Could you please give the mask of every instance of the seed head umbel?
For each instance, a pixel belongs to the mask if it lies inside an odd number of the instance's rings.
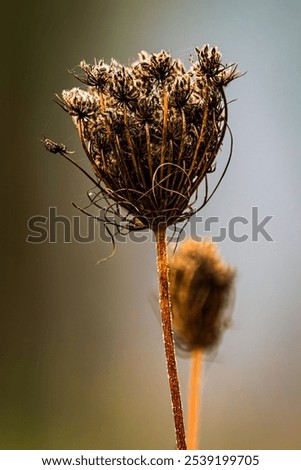
[[[95,185],[98,190],[98,204],[105,203],[109,205],[111,213],[124,214],[129,230],[148,228],[156,230],[160,224],[169,226],[187,219],[197,210],[192,207],[199,185],[205,180],[206,190],[203,206],[208,200],[207,176],[215,167],[215,161],[222,144],[227,128],[228,111],[224,88],[239,75],[236,64],[222,65],[222,55],[217,48],[206,45],[202,49],[196,48],[196,59],[191,58],[191,65],[188,71],[180,61],[175,59],[166,51],[150,54],[144,51],[139,54],[138,60],[131,65],[125,66],[112,59],[108,65],[102,60],[90,65],[83,60],[79,66],[80,71],[74,75],[87,89],[75,88],[64,90],[55,100],[72,118],[77,129],[82,146],[92,166]]]

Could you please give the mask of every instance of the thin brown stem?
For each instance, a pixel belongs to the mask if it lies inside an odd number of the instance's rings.
[[[189,387],[188,419],[187,436],[187,450],[198,450],[198,445],[200,411],[201,403],[201,393],[200,389],[202,368],[203,356],[203,352],[200,348],[196,350],[192,351],[191,362],[190,382]]]
[[[162,226],[155,232],[157,244],[157,259],[159,283],[161,313],[163,334],[167,368],[167,369],[174,420],[177,448],[179,450],[186,450],[186,443],[184,423],[180,391],[175,353],[175,348],[173,336],[172,317],[169,290],[169,280],[167,256],[166,241],[166,225]]]

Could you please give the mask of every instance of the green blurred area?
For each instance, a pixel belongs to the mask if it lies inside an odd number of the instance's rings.
[[[82,59],[115,58],[125,63],[134,60],[140,50],[157,51],[167,49],[187,63],[194,46],[209,42],[219,46],[226,62],[235,61],[247,75],[230,86],[228,97],[240,99],[230,106],[230,124],[235,137],[234,158],[225,180],[204,212],[204,216],[219,216],[223,223],[235,215],[249,217],[251,206],[259,206],[261,215],[275,215],[270,227],[274,241],[234,243],[227,239],[219,245],[227,261],[237,266],[238,276],[233,324],[218,351],[207,359],[205,371],[201,447],[213,449],[300,449],[301,397],[300,242],[300,92],[301,64],[299,57],[301,6],[300,1],[174,0],[55,1],[43,2],[32,1],[3,4],[3,26],[1,32],[1,130],[2,138],[1,179],[1,253],[0,406],[0,449],[174,449],[174,438],[160,327],[151,299],[157,290],[155,249],[153,243],[119,243],[114,258],[96,266],[96,262],[111,253],[110,243],[65,244],[60,230],[57,243],[28,244],[27,220],[34,215],[47,216],[50,205],[57,208],[58,213],[70,217],[78,214],[71,204],[71,199],[84,204],[90,182],[61,159],[45,152],[39,139],[44,135],[76,150],[76,159],[88,169],[70,119],[52,102],[54,94],[78,84],[69,73]],[[185,402],[189,360],[179,358],[182,388]]]

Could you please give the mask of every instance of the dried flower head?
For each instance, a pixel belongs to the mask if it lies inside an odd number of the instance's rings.
[[[217,48],[206,45],[201,49],[196,48],[196,62],[192,58],[190,70],[186,70],[183,64],[165,51],[156,54],[140,53],[139,59],[130,66],[123,66],[114,60],[109,64],[100,61],[91,65],[84,61],[80,62],[81,75],[75,77],[88,86],[87,91],[76,88],[63,91],[61,96],[57,96],[57,102],[73,119],[83,147],[95,174],[95,184],[98,189],[98,205],[104,200],[109,206],[110,212],[120,215],[122,210],[129,229],[149,228],[156,230],[159,224],[171,225],[186,219],[193,213],[192,200],[200,184],[214,168],[214,162],[219,151],[227,128],[227,104],[223,88],[239,75],[235,65],[222,65],[221,55]],[[206,194],[203,206],[209,198],[206,183]]]
[[[221,258],[216,245],[210,241],[197,242],[190,239],[182,243],[179,249],[169,260],[171,301],[173,311],[174,331],[180,345],[188,350],[212,348],[218,343],[224,330],[228,325],[227,308],[230,294],[234,284],[235,270],[224,262]]]

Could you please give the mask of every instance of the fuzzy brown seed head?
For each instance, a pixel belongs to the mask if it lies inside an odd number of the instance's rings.
[[[141,225],[155,230],[161,222],[168,226],[189,218],[193,212],[191,201],[198,187],[212,169],[223,140],[227,126],[227,104],[223,88],[238,75],[235,65],[229,66],[221,64],[221,55],[216,47],[206,46],[196,50],[197,59],[187,71],[183,64],[164,50],[156,54],[140,53],[138,61],[129,66],[123,66],[113,59],[110,64],[105,64],[102,60],[91,65],[82,60],[80,67],[85,76],[76,77],[88,86],[87,91],[76,88],[65,90],[57,100],[61,107],[72,116],[79,133],[80,140],[95,173],[100,193],[115,202],[117,214],[122,209]]]
[[[230,294],[234,284],[235,270],[224,262],[221,258],[216,245],[209,241],[198,242],[191,240],[184,241],[178,251],[169,259],[171,303],[172,303],[175,335],[181,345],[187,350],[202,349],[210,349],[218,343],[224,330],[228,325],[227,308]]]

